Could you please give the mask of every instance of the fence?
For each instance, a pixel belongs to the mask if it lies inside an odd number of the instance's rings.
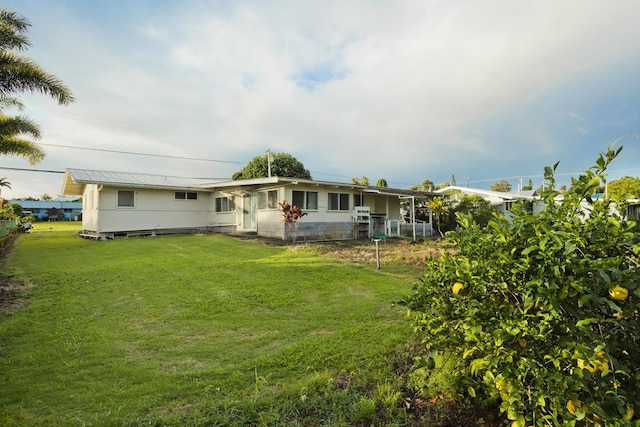
[[[12,220],[0,220],[0,238],[6,236],[12,232],[16,227],[16,222]]]

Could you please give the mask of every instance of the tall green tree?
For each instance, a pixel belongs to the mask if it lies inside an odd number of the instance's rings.
[[[507,192],[511,191],[512,187],[510,183],[505,179],[501,179],[500,181],[495,183],[491,185],[490,190],[493,191],[503,192]]]
[[[13,94],[22,92],[40,93],[53,97],[60,105],[67,105],[75,100],[71,92],[55,75],[46,71],[31,59],[19,53],[27,49],[31,44],[26,34],[30,24],[28,20],[16,12],[5,8],[0,8],[0,155],[16,155],[26,158],[32,166],[44,158],[45,154],[41,147],[31,140],[25,139],[23,135],[28,135],[34,139],[38,139],[42,136],[38,125],[28,118],[21,116],[8,116],[4,110],[12,108],[23,109],[23,103]]]
[[[269,153],[272,159],[270,167],[272,176],[306,179],[312,179],[310,172],[305,168],[303,164],[294,157],[287,153]],[[269,164],[268,155],[254,157],[242,170],[233,174],[233,180],[259,178],[269,177]]]
[[[435,187],[434,182],[428,179],[424,179],[420,184],[410,187],[411,190],[422,191],[432,191]]]
[[[370,183],[369,178],[365,176],[364,176],[361,178],[356,177],[352,178],[352,183],[358,185],[363,185],[368,186]]]
[[[610,198],[618,202],[630,199],[636,199],[640,198],[640,178],[627,176],[608,183],[606,187],[608,195]]]
[[[386,180],[387,179],[381,178],[377,180],[376,185],[378,187],[388,187],[388,184]]]

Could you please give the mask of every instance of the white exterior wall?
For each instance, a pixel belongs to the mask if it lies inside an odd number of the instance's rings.
[[[283,190],[279,190],[279,194],[284,193],[284,198],[291,203],[293,191],[312,191],[318,193],[318,208],[313,210],[307,209],[301,209],[309,215],[302,218],[301,222],[349,222],[353,220],[354,200],[354,194],[360,194],[360,192],[346,191],[343,189],[334,189],[318,187],[307,187],[297,186],[295,187],[287,187]],[[364,205],[370,207],[372,214],[386,215],[388,219],[400,220],[400,199],[396,197],[364,193]],[[349,210],[335,211],[337,210],[328,210],[328,198],[329,193],[346,193],[350,195],[349,205]],[[278,216],[278,220],[282,220],[280,211],[277,209],[272,213]],[[263,210],[260,214],[264,214]]]
[[[82,221],[82,229],[88,231],[98,231],[98,222],[99,218],[98,211],[98,186],[94,184],[89,184],[84,187],[82,196],[83,200]]]
[[[104,187],[98,192],[98,207],[100,211],[99,223],[96,229],[87,228],[87,230],[103,233],[112,232],[144,230],[207,227],[211,221],[211,214],[215,208],[211,192],[198,191],[198,200],[174,200],[174,190],[139,189]],[[134,191],[135,195],[135,207],[117,207],[117,190]],[[85,223],[83,214],[83,228]],[[87,221],[88,226],[92,223]]]

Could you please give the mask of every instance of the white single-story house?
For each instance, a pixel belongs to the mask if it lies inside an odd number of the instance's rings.
[[[216,181],[205,179],[67,168],[61,194],[82,197],[82,236],[105,239],[135,235],[148,235],[193,232],[250,232],[265,237],[289,240],[295,231],[297,241],[333,240],[367,238],[377,235],[425,237],[432,235],[431,223],[417,223],[410,208],[410,222],[403,222],[401,212],[401,201],[413,206],[416,199],[432,198],[436,193],[332,182],[279,177],[240,180]],[[295,230],[285,225],[279,203],[286,201],[301,208],[307,215],[299,219]]]
[[[455,199],[456,194],[477,195],[488,201],[494,206],[498,206],[501,211],[506,213],[511,209],[514,203],[521,202],[527,202],[528,207],[535,212],[543,211],[545,206],[535,192],[535,190],[528,190],[517,192],[502,192],[480,189],[457,186],[450,186],[437,190],[436,193],[441,194],[447,194],[450,198]]]

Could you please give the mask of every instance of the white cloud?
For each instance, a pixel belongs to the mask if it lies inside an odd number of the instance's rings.
[[[596,89],[611,71],[627,67],[640,71],[640,29],[634,21],[640,6],[634,1],[513,2],[506,0],[447,2],[443,1],[353,2],[180,2],[180,8],[162,9],[168,4],[143,1],[129,7],[126,19],[114,15],[106,20],[63,0],[51,19],[34,4],[24,10],[17,0],[8,2],[33,21],[33,57],[62,78],[73,89],[79,101],[64,109],[48,99],[28,99],[49,143],[245,162],[269,149],[292,153],[311,170],[344,180],[354,176],[386,177],[388,181],[410,185],[429,178],[435,181],[448,180],[452,172],[466,176],[497,177],[561,160],[582,161],[570,152],[577,143],[601,148],[603,136],[633,126],[640,105],[625,98],[626,114],[602,113],[593,104],[606,105],[614,90]],[[184,174],[230,175],[242,166],[231,163],[183,162],[68,150],[51,150],[49,162],[56,167],[80,166],[154,172],[165,167]],[[633,71],[610,85],[632,84]],[[559,139],[578,137],[574,143],[560,144]],[[576,96],[575,106],[565,99]]]

